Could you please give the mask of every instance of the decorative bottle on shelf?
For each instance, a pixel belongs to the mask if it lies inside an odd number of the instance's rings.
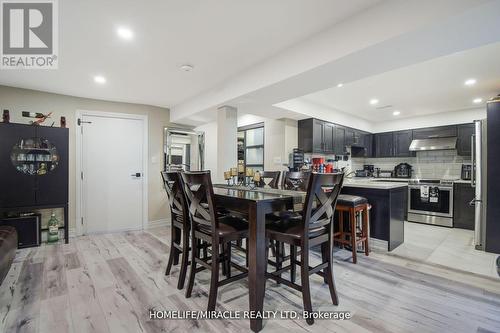
[[[59,222],[56,217],[54,212],[52,212],[50,220],[48,222],[48,235],[47,242],[50,243],[54,243],[58,241],[59,239]]]

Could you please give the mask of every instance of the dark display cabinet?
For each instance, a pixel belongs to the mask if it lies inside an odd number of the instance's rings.
[[[25,212],[38,209],[64,208],[64,222],[65,240],[68,241],[68,180],[69,176],[68,165],[68,144],[69,137],[67,128],[60,128],[19,124],[6,124],[0,123],[0,212],[4,217],[6,213]]]

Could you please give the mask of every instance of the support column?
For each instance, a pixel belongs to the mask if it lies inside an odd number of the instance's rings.
[[[217,152],[217,171],[212,173],[212,182],[224,182],[224,171],[228,171],[231,167],[237,167],[237,109],[230,106],[223,106],[217,109],[217,143],[218,147]]]

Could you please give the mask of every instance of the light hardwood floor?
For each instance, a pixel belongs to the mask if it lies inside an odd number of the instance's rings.
[[[157,228],[153,230],[79,237],[72,239],[69,245],[60,244],[18,251],[14,264],[0,289],[0,332],[225,332],[249,332],[249,321],[242,320],[148,320],[148,309],[206,310],[210,274],[206,272],[198,273],[192,299],[184,299],[184,291],[176,290],[178,267],[174,268],[171,276],[164,276],[169,248],[168,241],[170,232],[168,228]],[[374,252],[368,257],[360,255],[357,265],[350,264],[348,252],[338,251],[335,255],[335,277],[340,300],[340,306],[331,305],[328,289],[319,276],[312,276],[313,310],[334,310],[351,311],[353,318],[345,321],[317,320],[313,326],[308,326],[304,319],[286,320],[265,320],[263,332],[500,332],[500,280],[450,269],[441,266]],[[302,310],[301,293],[268,280],[264,310]],[[223,287],[219,291],[217,310],[248,310],[247,282],[243,280]]]
[[[450,228],[419,223],[405,222],[404,227],[404,243],[393,251],[392,254],[436,264],[444,265],[449,267],[496,278],[498,277],[496,263],[497,254],[476,250],[474,246],[474,231],[455,228]]]

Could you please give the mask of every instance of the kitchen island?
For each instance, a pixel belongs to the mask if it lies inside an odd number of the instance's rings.
[[[372,208],[370,212],[370,237],[382,240],[387,242],[388,250],[391,251],[404,242],[404,223],[407,212],[407,204],[408,188],[406,182],[387,181],[377,180],[365,180],[345,179],[341,194],[355,195],[365,197],[368,201]]]

